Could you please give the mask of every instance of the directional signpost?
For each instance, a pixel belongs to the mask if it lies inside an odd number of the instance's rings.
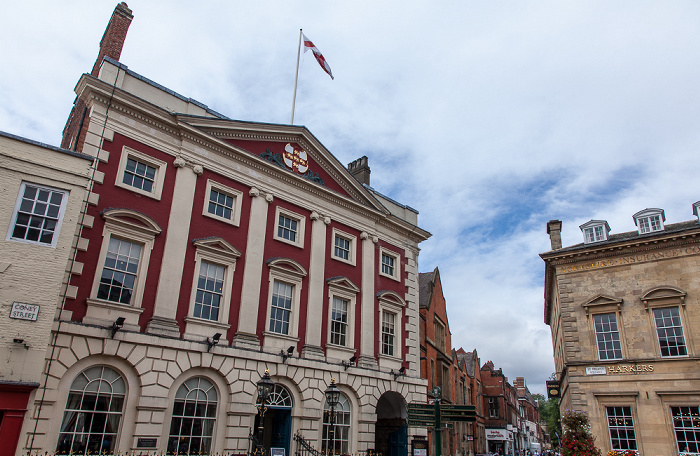
[[[412,403],[408,404],[408,426],[421,427],[433,427],[435,431],[435,456],[441,456],[441,431],[443,427],[443,421],[448,422],[476,422],[476,409],[474,406],[460,405],[441,404],[439,387],[433,388],[434,404]]]

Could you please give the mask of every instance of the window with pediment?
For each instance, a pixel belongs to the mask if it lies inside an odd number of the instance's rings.
[[[598,357],[601,361],[610,360],[618,360],[623,359],[623,349],[621,336],[620,313],[623,301],[602,295],[600,295],[583,304],[586,314],[589,318],[593,335],[595,339],[595,345],[597,349]]]
[[[686,292],[676,287],[662,286],[647,291],[641,298],[642,303],[653,321],[653,327],[656,331],[659,353],[661,357],[683,357],[688,355],[688,347],[683,326]]]
[[[142,311],[142,301],[144,293],[146,276],[155,239],[161,232],[159,225],[149,217],[139,212],[129,209],[110,209],[101,214],[105,221],[102,244],[98,261],[99,273],[95,274],[91,294],[88,301],[87,319],[115,320],[111,312],[116,311],[121,316],[125,316],[127,324],[137,324],[139,315]]]
[[[290,344],[299,341],[298,332],[302,286],[302,280],[307,274],[307,270],[295,261],[287,258],[274,258],[267,262],[269,273],[266,325],[265,330],[265,347],[286,349]]]

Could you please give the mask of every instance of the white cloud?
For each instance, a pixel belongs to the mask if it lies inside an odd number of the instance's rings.
[[[434,234],[422,247],[420,270],[441,269],[455,347],[476,348],[483,362],[491,358],[511,378],[524,375],[532,391],[541,392],[553,368],[548,327],[543,324],[543,263],[536,254],[550,249],[544,224],[555,217],[564,221],[563,240],[568,245],[582,241],[578,225],[593,218],[608,220],[614,232],[633,230],[632,214],[646,207],[663,207],[670,223],[691,219],[691,204],[700,198],[697,184],[700,104],[698,51],[700,3],[691,1],[457,2],[447,3],[405,2],[264,2],[129,0],[134,16],[121,61],[138,73],[235,119],[278,123],[289,123],[299,27],[321,49],[337,78],[332,82],[307,52],[301,63],[295,123],[306,125],[343,164],[367,154],[372,168],[372,185],[378,190],[420,211],[420,224]],[[58,144],[80,74],[91,70],[102,33],[116,2],[81,0],[67,3],[40,1],[11,3],[3,7],[5,22],[0,30],[0,129],[52,144]]]

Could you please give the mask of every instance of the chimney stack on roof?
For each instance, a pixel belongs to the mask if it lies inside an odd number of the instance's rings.
[[[368,158],[364,156],[348,164],[348,169],[351,174],[361,183],[368,186],[370,185],[370,168],[368,164]]]
[[[130,10],[125,2],[121,2],[116,7],[111,17],[108,25],[101,40],[99,53],[90,75],[97,77],[104,57],[109,57],[115,61],[119,60],[130,24],[133,18],[132,10]]]
[[[561,232],[562,222],[558,220],[550,220],[547,224],[547,232],[550,237],[551,249],[554,250],[561,249],[562,247]]]

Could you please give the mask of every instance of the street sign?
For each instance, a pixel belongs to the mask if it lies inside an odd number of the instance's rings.
[[[407,407],[409,413],[413,412],[422,411],[433,412],[435,408],[435,406],[431,404],[417,403],[409,403]]]
[[[441,410],[444,411],[469,411],[476,412],[476,407],[471,405],[457,405],[441,404]]]
[[[411,427],[431,427],[435,425],[435,421],[434,419],[422,420],[414,420],[409,417],[408,422],[408,426]]]

